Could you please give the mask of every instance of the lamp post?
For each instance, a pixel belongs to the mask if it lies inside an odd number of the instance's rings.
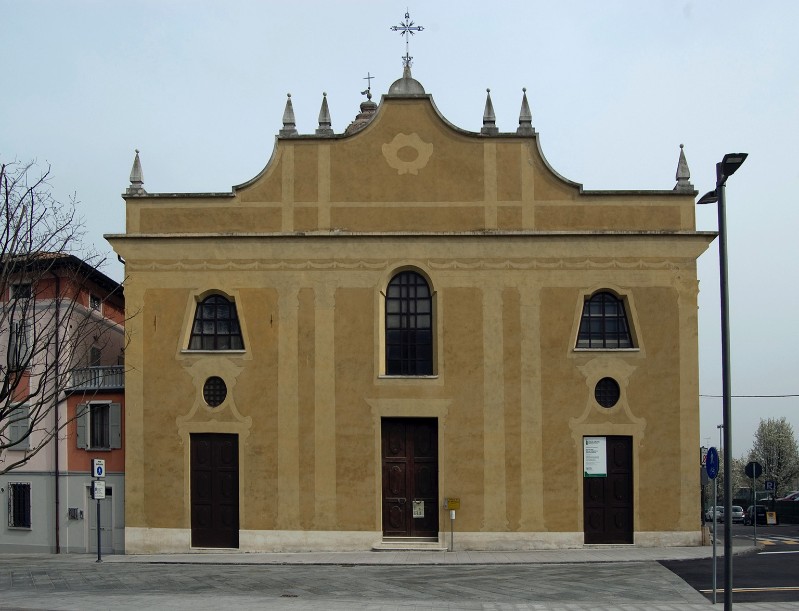
[[[730,345],[729,338],[729,306],[726,232],[725,187],[726,181],[743,163],[747,157],[747,153],[724,154],[722,161],[716,164],[716,188],[700,198],[697,204],[718,203],[719,265],[721,323],[723,404],[722,423],[723,435],[724,503],[724,516],[730,516],[732,504],[731,452],[732,444],[731,409]],[[732,608],[732,547],[731,520],[724,520],[724,588],[725,592],[724,601],[725,611]]]

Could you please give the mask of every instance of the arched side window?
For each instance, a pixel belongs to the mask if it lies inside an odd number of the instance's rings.
[[[190,339],[189,350],[243,350],[244,346],[235,303],[220,295],[215,294],[208,297],[197,304]]]
[[[621,349],[626,348],[633,348],[632,336],[625,309],[624,301],[609,292],[598,292],[586,299],[584,304],[577,341],[577,348]]]
[[[388,285],[385,304],[385,334],[386,362],[385,371],[386,375],[433,375],[433,342],[432,297],[429,285],[423,276],[414,271],[404,271],[395,275]]]

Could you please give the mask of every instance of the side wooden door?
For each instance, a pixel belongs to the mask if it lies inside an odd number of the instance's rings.
[[[100,510],[100,535],[101,555],[114,554],[113,542],[113,538],[115,518],[113,514],[113,488],[106,486],[106,498],[99,500]],[[91,487],[87,487],[87,494],[88,535],[87,546],[87,552],[91,554],[97,554],[97,509],[98,501],[91,497]]]
[[[234,434],[207,434],[191,434],[191,547],[226,548],[239,548],[239,531],[238,436]]]
[[[632,436],[607,436],[606,441],[607,465],[607,477],[584,477],[584,543],[589,544],[632,544],[634,540],[633,517],[633,475]]]
[[[384,418],[382,422],[382,442],[383,532],[385,537],[438,537],[438,443],[437,420],[433,418]]]

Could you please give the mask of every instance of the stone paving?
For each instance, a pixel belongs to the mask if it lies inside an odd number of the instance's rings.
[[[227,608],[248,609],[328,610],[365,609],[378,611],[437,610],[567,610],[630,611],[638,609],[677,611],[712,608],[708,600],[654,560],[606,561],[562,563],[540,562],[473,562],[489,556],[472,553],[461,557],[460,563],[453,554],[431,554],[439,558],[438,564],[416,562],[411,564],[387,563],[379,552],[362,554],[366,562],[353,562],[355,555],[327,554],[303,554],[305,562],[286,564],[287,556],[278,554],[193,555],[188,559],[172,556],[109,556],[101,564],[89,555],[0,555],[0,609],[186,609],[197,610]],[[745,610],[797,609],[796,603],[734,605]]]

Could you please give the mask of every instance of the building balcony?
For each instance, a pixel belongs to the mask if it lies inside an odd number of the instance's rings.
[[[94,367],[80,368],[72,371],[72,382],[69,391],[73,392],[90,390],[94,391],[109,390],[120,390],[124,389],[124,366],[98,366]]]

